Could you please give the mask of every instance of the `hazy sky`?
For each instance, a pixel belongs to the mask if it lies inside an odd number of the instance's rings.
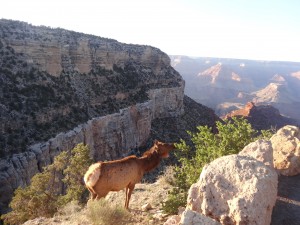
[[[19,20],[28,22],[34,25],[44,25],[54,27],[58,27],[115,39],[121,42],[137,44],[145,44],[157,47],[168,54],[176,54],[192,56],[204,56],[238,58],[295,61],[300,61],[300,0],[147,0],[71,0],[1,0],[0,18]]]

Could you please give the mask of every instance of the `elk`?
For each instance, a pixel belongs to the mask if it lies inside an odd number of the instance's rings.
[[[165,143],[155,140],[153,146],[148,150],[140,157],[133,155],[126,157],[122,159],[104,162],[98,162],[91,165],[87,171],[84,176],[84,180],[85,184],[91,195],[91,199],[99,199],[106,196],[110,191],[119,191],[125,188],[125,193],[126,197],[125,202],[125,208],[128,209],[131,195],[136,183],[140,182],[144,174],[156,168],[159,164],[162,158],[167,158],[169,155],[169,151],[175,149],[174,144],[170,143]]]

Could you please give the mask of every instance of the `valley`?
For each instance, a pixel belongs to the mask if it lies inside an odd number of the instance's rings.
[[[261,61],[237,59],[215,58],[194,58],[186,56],[170,56],[172,65],[182,76],[186,82],[185,93],[196,101],[209,107],[215,110],[216,114],[220,116],[224,116],[231,111],[243,108],[247,102],[252,102],[258,105],[271,105],[278,109],[282,115],[300,121],[300,116],[298,112],[300,111],[300,81],[299,77],[300,63],[292,62]]]

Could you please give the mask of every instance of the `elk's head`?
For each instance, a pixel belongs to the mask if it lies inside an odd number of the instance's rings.
[[[169,153],[170,151],[175,149],[175,147],[174,143],[164,143],[157,140],[155,140],[154,143],[154,147],[158,152],[161,158],[165,158],[169,157]]]

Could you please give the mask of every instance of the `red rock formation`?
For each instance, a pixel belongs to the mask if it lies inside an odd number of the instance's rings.
[[[223,119],[228,119],[235,116],[240,116],[244,117],[250,122],[253,127],[254,128],[258,130],[266,129],[275,128],[279,129],[285,125],[291,124],[294,125],[298,125],[298,122],[292,119],[285,117],[280,114],[279,110],[274,107],[270,105],[256,105],[252,102],[248,102],[244,108],[232,111],[224,116]]]

